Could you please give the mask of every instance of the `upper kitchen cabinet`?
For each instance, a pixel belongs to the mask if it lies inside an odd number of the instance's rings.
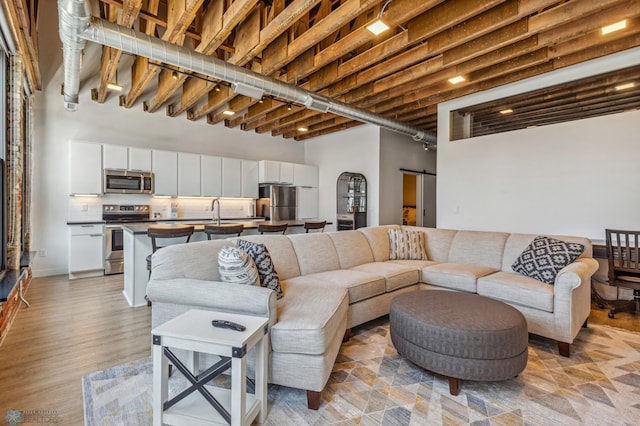
[[[241,160],[241,171],[242,175],[241,196],[247,198],[259,198],[259,186],[258,182],[259,166],[257,161],[245,160]]]
[[[71,141],[69,145],[70,177],[70,194],[78,195],[87,194],[103,194],[102,181],[102,145],[98,144],[87,143]]]
[[[241,164],[242,160],[230,158],[222,158],[222,197],[241,197],[242,175],[242,171]]]
[[[201,162],[200,155],[188,153],[178,153],[178,196],[186,196],[197,197],[201,195]]]
[[[152,170],[152,153],[150,149],[128,147],[128,170],[139,171],[147,171],[147,172]]]
[[[158,150],[152,150],[152,170],[154,174],[154,195],[167,196],[178,196],[178,156],[177,152],[164,151]]]
[[[103,169],[111,169],[126,170],[128,167],[128,149],[126,146],[112,145],[108,145],[103,145],[103,150],[102,165]]]
[[[290,163],[266,160],[259,161],[259,183],[272,183],[293,185],[294,181],[294,165]]]
[[[222,157],[203,155],[201,157],[201,195],[208,197],[217,197],[222,196]]]
[[[294,164],[294,186],[303,187],[313,187],[317,188],[319,183],[318,167],[310,165],[298,164]]]

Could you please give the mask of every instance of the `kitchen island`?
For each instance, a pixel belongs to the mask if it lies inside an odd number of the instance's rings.
[[[156,223],[135,223],[131,224],[122,224],[124,244],[124,288],[123,293],[129,305],[133,307],[146,306],[147,303],[145,299],[146,288],[149,278],[149,273],[146,266],[146,257],[152,253],[151,239],[147,235],[148,228]],[[244,224],[244,230],[242,235],[253,235],[257,234],[258,223],[275,225],[288,224],[287,234],[305,232],[304,226],[305,220],[282,220],[280,221],[223,221],[222,224]],[[194,225],[195,230],[190,242],[203,241],[207,239],[204,229],[205,224],[214,224],[214,221],[185,220],[179,221],[172,221],[172,223],[181,223]],[[162,240],[162,246],[173,244],[183,243],[185,238]],[[229,236],[219,236],[224,239]]]

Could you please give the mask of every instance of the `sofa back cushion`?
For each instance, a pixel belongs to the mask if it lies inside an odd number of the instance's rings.
[[[308,234],[293,234],[288,236],[294,248],[300,269],[301,274],[305,275],[332,270],[340,269],[340,264],[336,250],[332,240],[327,233],[310,233]]]
[[[291,242],[285,235],[251,235],[233,239],[235,245],[235,240],[240,239],[247,240],[256,243],[264,244],[270,255],[276,272],[280,280],[284,280],[297,277],[301,274],[295,251]]]
[[[502,263],[501,270],[507,272],[513,272],[512,266],[515,261],[520,255],[524,249],[528,247],[538,234],[521,234],[515,233],[510,235],[506,242],[504,252]],[[547,237],[571,243],[575,243],[582,244],[585,248],[584,252],[578,257],[580,258],[585,257],[592,258],[592,247],[591,240],[587,238],[570,236],[546,235]]]
[[[221,280],[219,272],[218,253],[222,247],[229,246],[233,247],[235,244],[227,240],[212,240],[191,243],[170,245],[160,249],[153,254],[152,261],[152,279],[161,280],[183,278],[219,281]]]
[[[411,226],[404,226],[401,228],[408,230],[419,231],[425,233],[426,249],[427,255],[429,260],[432,260],[440,263],[447,262],[451,246],[452,241],[458,230],[430,228]]]
[[[336,250],[339,260],[341,269],[348,269],[362,264],[374,262],[373,253],[369,245],[367,238],[361,232],[355,231],[340,231],[327,233],[332,240]]]
[[[500,270],[502,266],[505,244],[509,234],[507,233],[475,231],[458,231],[453,238],[447,262],[481,265]]]
[[[385,225],[381,226],[359,228],[356,232],[361,232],[367,239],[373,254],[374,260],[377,262],[389,260],[390,245],[389,240],[388,229],[401,229],[401,227],[397,225]]]

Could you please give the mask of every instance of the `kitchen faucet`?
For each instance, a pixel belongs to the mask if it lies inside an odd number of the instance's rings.
[[[215,197],[212,201],[211,207],[212,215],[212,220],[216,220],[216,225],[220,226],[221,222],[220,213],[220,199]],[[217,204],[217,211],[215,215],[214,213],[214,209]]]

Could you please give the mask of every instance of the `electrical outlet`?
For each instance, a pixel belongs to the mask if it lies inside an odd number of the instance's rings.
[[[85,211],[84,212],[88,211],[88,204],[82,204],[81,209],[81,211]]]
[[[47,250],[45,249],[40,249],[38,253],[40,257],[47,257]]]

